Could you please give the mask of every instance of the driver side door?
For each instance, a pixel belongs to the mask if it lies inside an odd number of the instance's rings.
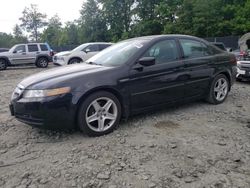
[[[184,63],[180,59],[180,52],[176,40],[172,39],[169,39],[158,42],[149,48],[146,52],[141,58],[148,57],[155,57],[155,65],[149,66],[143,66],[138,63],[133,66],[130,72],[130,81],[131,103],[131,109],[135,111],[154,106],[175,101],[180,99],[184,97],[184,86],[186,78],[184,71]]]
[[[22,64],[26,63],[27,59],[27,54],[26,54],[27,52],[26,45],[18,45],[12,52],[12,53],[9,58],[10,61],[12,65]]]

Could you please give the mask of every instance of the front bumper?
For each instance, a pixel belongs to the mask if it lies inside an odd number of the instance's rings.
[[[250,62],[239,62],[237,68],[237,76],[235,77],[242,79],[250,79]]]
[[[43,98],[43,99],[35,101],[28,101],[23,99],[17,100],[12,100],[10,106],[9,104],[11,115],[14,116],[19,121],[36,127],[50,129],[71,129],[75,127],[75,108],[71,101],[73,100],[71,94],[67,94],[67,95],[52,97]]]
[[[67,65],[67,61],[63,59],[58,59],[58,57],[54,57],[53,62],[54,65],[60,66]]]

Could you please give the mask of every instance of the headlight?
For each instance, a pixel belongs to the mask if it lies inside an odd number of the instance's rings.
[[[64,61],[64,60],[63,56],[57,56],[57,60],[61,60]]]
[[[59,95],[69,93],[70,91],[70,87],[65,87],[61,88],[52,89],[42,90],[25,90],[23,96],[23,98],[41,98],[46,97]]]

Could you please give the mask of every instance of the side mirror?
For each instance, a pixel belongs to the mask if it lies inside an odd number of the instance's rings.
[[[139,59],[138,63],[144,66],[151,66],[155,64],[155,57],[144,57],[140,59]]]
[[[14,54],[18,52],[16,51],[15,49],[13,52]]]
[[[88,48],[83,51],[86,53],[90,52],[90,48],[89,50]]]

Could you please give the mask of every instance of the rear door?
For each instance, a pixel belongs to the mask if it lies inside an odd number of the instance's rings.
[[[173,39],[167,39],[162,41],[158,42],[148,49],[145,54],[141,57],[155,57],[156,64],[151,66],[145,67],[140,67],[138,63],[134,65],[131,69],[130,74],[130,81],[131,103],[131,108],[134,110],[139,110],[144,108],[162,104],[175,101],[183,98],[184,94],[184,87],[185,79],[183,79],[183,75],[184,63],[180,60],[179,49],[175,40]]]
[[[209,85],[210,83],[210,79],[212,75],[214,70],[212,67],[213,61],[214,63],[215,58],[207,45],[204,43],[200,41],[191,39],[179,39],[180,45],[182,49],[183,55],[183,60],[185,67],[185,71],[187,76],[186,89],[185,94],[186,92],[186,97],[193,97],[205,95],[208,90]]]
[[[27,63],[35,63],[37,55],[41,54],[40,53],[39,49],[37,44],[28,44],[27,47],[28,45],[27,59]]]

